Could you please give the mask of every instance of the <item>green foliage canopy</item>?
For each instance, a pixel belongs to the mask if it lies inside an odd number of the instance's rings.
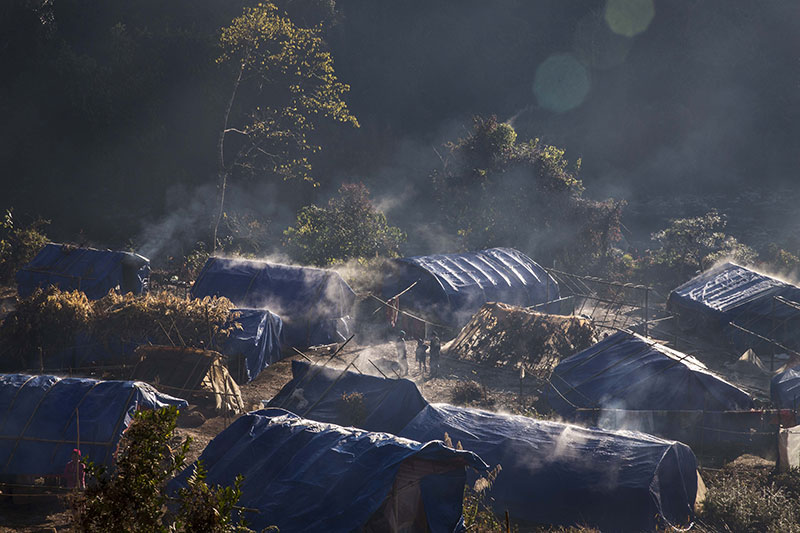
[[[241,492],[242,477],[238,477],[233,487],[209,487],[205,482],[205,470],[200,464],[189,478],[188,486],[179,492],[177,513],[166,506],[170,498],[166,490],[167,483],[184,468],[190,441],[189,437],[183,440],[175,452],[169,447],[176,435],[178,410],[174,406],[152,411],[148,410],[139,411],[121,439],[114,470],[110,471],[91,463],[87,464],[88,484],[85,494],[76,497],[75,506],[78,511],[75,525],[82,531],[89,533],[99,532],[156,533],[195,532],[222,533],[251,532],[232,517]]]
[[[655,278],[667,280],[673,283],[681,283],[699,271],[709,268],[719,261],[726,259],[746,266],[755,263],[758,254],[751,248],[741,243],[734,237],[723,232],[727,225],[727,216],[713,209],[704,215],[697,217],[673,220],[668,227],[653,234],[652,238],[660,246],[647,252],[647,264]]]
[[[238,75],[236,86],[241,82],[255,96],[256,106],[240,109],[234,126],[227,127],[224,133],[237,133],[242,137],[233,164],[250,173],[266,170],[286,179],[298,178],[313,181],[309,157],[323,148],[309,137],[321,116],[358,127],[358,122],[348,109],[343,97],[349,90],[349,86],[339,81],[334,71],[333,60],[323,40],[321,25],[311,28],[299,28],[286,16],[281,15],[274,3],[268,2],[248,8],[227,27],[223,28],[220,39],[221,52],[217,63],[235,65]]]
[[[608,260],[612,244],[620,238],[619,221],[623,204],[615,201],[597,202],[582,197],[583,185],[577,174],[580,169],[580,159],[571,167],[562,149],[533,140],[518,142],[516,133],[510,124],[497,122],[496,117],[485,118],[475,117],[473,128],[466,137],[447,145],[449,153],[443,160],[443,168],[432,175],[443,224],[450,231],[459,235],[462,249],[475,249],[502,245],[513,246],[532,253],[541,260],[555,260],[579,272]]]
[[[405,234],[398,228],[389,225],[384,213],[376,209],[369,197],[369,191],[362,183],[341,185],[337,196],[331,199],[326,207],[312,205],[301,208],[297,215],[296,225],[287,229],[284,233],[286,246],[292,258],[304,263],[322,266],[341,260],[368,258],[378,256],[396,257],[401,243],[405,241]]]
[[[24,227],[15,221],[12,209],[8,209],[0,222],[0,283],[7,283],[12,282],[17,271],[23,266],[32,260],[35,256],[49,240],[42,230],[49,222],[39,219]]]

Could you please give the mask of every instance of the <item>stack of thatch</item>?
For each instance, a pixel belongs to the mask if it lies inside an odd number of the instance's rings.
[[[551,315],[501,303],[486,303],[447,347],[448,355],[493,367],[525,368],[526,372],[546,380],[560,360],[588,347],[596,341],[594,328],[588,320],[573,316]]]

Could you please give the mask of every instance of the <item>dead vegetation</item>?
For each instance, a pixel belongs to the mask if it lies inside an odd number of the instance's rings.
[[[800,533],[800,469],[782,473],[776,471],[771,463],[749,456],[744,456],[725,466],[722,470],[714,472],[705,471],[703,475],[707,480],[708,491],[701,510],[698,514],[699,531],[716,532],[761,533]]]
[[[480,401],[485,399],[485,389],[478,383],[469,379],[469,381],[460,381],[455,384],[452,389],[452,401],[458,405],[465,405]]]
[[[348,426],[357,427],[366,420],[368,413],[364,401],[363,394],[356,392],[351,393],[343,393],[341,397],[341,402],[339,406],[339,410],[343,414]]]
[[[65,291],[52,287],[45,290],[39,288],[29,297],[18,302],[15,310],[6,317],[0,326],[0,344],[4,347],[3,358],[6,368],[9,364],[24,365],[31,358],[41,353],[46,356],[76,345],[79,338],[108,346],[114,346],[128,342],[204,348],[218,346],[229,336],[234,326],[230,323],[233,304],[225,298],[184,299],[165,292],[152,293],[143,296],[123,295],[112,292],[100,300],[90,301],[83,292]]]
[[[492,367],[525,368],[526,372],[543,379],[549,378],[552,371],[561,359],[591,346],[595,341],[595,330],[590,321],[574,316],[551,315],[501,303],[486,303],[473,317],[447,348],[450,356]]]

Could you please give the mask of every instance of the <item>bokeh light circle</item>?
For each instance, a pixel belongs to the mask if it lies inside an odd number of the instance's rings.
[[[632,46],[634,41],[627,37],[612,32],[605,21],[603,13],[593,11],[582,18],[577,24],[573,39],[573,49],[575,56],[582,64],[595,69],[609,69],[620,65],[624,63]]]
[[[632,37],[646,30],[655,16],[655,8],[653,0],[607,0],[605,10],[605,20],[611,30],[615,33],[628,37]]]
[[[584,101],[590,90],[590,82],[589,75],[585,67],[571,54],[553,54],[537,67],[533,88],[534,93],[540,106],[549,110],[557,112],[565,112],[578,106]]]

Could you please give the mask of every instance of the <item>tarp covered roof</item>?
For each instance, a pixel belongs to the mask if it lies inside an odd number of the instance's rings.
[[[255,309],[233,309],[237,316],[232,320],[241,325],[242,329],[234,329],[226,340],[221,350],[228,356],[243,356],[245,365],[241,381],[246,382],[252,381],[268,366],[282,359],[282,346],[283,324],[279,316],[267,310]]]
[[[32,261],[16,273],[19,297],[27,297],[37,288],[45,288],[52,285],[64,290],[81,290],[91,299],[100,299],[112,289],[119,288],[122,293],[131,292],[135,294],[146,292],[149,281],[150,265],[148,259],[135,253],[85,248],[53,243],[48,243],[36,256]]]
[[[370,431],[378,431],[396,434],[427,405],[414,383],[405,379],[388,379],[318,366],[302,361],[292,361],[293,379],[269,402],[268,406],[284,408],[313,420],[347,426],[354,426]],[[357,408],[345,401],[342,396],[355,393],[362,395]]]
[[[417,282],[415,286],[401,296],[401,306],[435,312],[452,325],[463,325],[476,310],[486,302],[500,302],[522,306],[529,306],[559,299],[558,284],[544,269],[524,254],[511,248],[493,248],[487,250],[454,254],[442,254],[395,259],[384,283],[382,294],[389,299]]]
[[[771,379],[770,386],[770,396],[772,401],[777,407],[782,408],[796,409],[800,404],[800,367],[791,367],[777,374]]]
[[[617,332],[591,347],[561,361],[552,374],[546,396],[552,407],[563,416],[568,416],[577,408],[602,408],[636,410],[700,410],[711,411],[744,410],[752,408],[752,401],[747,393],[710,372],[702,363],[692,357],[659,344],[640,335],[623,332]]]
[[[196,298],[208,296],[225,296],[238,306],[243,308],[268,309],[279,315],[284,323],[284,334],[287,344],[298,347],[343,341],[349,332],[346,321],[342,318],[349,315],[356,295],[338,273],[328,270],[305,267],[290,266],[252,260],[210,257],[193,285],[191,295]]]
[[[153,409],[173,405],[186,407],[186,401],[163,394],[146,383],[131,381],[100,381],[83,378],[62,378],[46,375],[0,374],[0,475],[53,475],[62,473],[79,441],[82,454],[97,464],[110,464],[119,439],[131,420],[136,409]]]
[[[484,466],[475,455],[445,447],[441,442],[420,443],[382,433],[374,433],[306,420],[280,409],[265,409],[242,416],[210,442],[199,458],[208,469],[208,484],[232,485],[237,474],[244,475],[240,505],[260,511],[246,515],[250,527],[258,530],[274,524],[283,533],[306,531],[351,532],[366,524],[381,507],[394,487],[394,493],[420,489],[427,525],[432,532],[452,533],[461,520],[465,465]],[[417,462],[417,467],[427,469],[421,483],[412,482],[417,476],[402,466],[416,459],[425,460],[427,466]],[[172,486],[179,486],[185,479],[185,473]],[[396,484],[402,474],[409,477]]]
[[[499,514],[508,510],[512,519],[538,524],[571,525],[577,524],[598,527],[604,532],[653,530],[659,515],[675,525],[686,525],[692,517],[697,488],[696,459],[690,448],[680,443],[668,441],[640,433],[603,431],[548,421],[433,403],[426,407],[399,435],[422,441],[443,437],[446,432],[454,443],[460,442],[464,449],[475,452],[492,467],[500,463],[501,469],[489,493]]]
[[[777,279],[732,263],[724,263],[697,276],[672,291],[668,299],[668,309],[677,314],[700,318],[697,322],[704,326],[722,329],[727,336],[741,347],[746,348],[757,344],[758,340],[743,332],[727,326],[731,322],[761,335],[781,341],[797,340],[795,330],[785,335],[775,326],[788,319],[800,320],[800,288]],[[776,297],[797,303],[797,307],[782,303]]]

